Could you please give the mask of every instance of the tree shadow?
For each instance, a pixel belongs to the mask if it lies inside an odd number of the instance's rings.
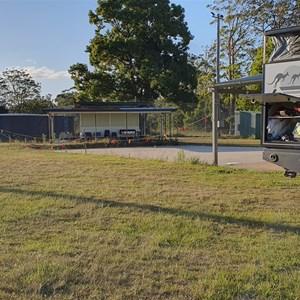
[[[57,193],[53,192],[37,191],[33,191],[14,188],[0,188],[0,193],[11,193],[29,196],[40,196],[45,197],[45,196],[83,203],[92,203],[104,207],[123,207],[133,209],[137,209],[145,212],[158,213],[180,216],[184,216],[193,219],[199,218],[206,221],[210,221],[218,223],[225,223],[234,224],[251,228],[259,228],[273,230],[279,232],[290,232],[300,235],[300,226],[293,226],[269,222],[255,220],[248,218],[238,218],[230,216],[227,216],[204,212],[200,211],[201,212],[190,211],[164,207],[148,204],[142,204],[99,199],[94,197],[83,197]]]

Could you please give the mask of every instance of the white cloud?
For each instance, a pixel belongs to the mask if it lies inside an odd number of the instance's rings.
[[[37,65],[38,64],[36,60],[31,58],[25,60],[26,62],[27,63],[31,65]]]
[[[62,79],[70,79],[70,74],[66,71],[56,71],[54,70],[44,66],[44,67],[37,68],[34,66],[30,66],[28,67],[27,67],[22,68],[28,71],[28,72],[33,78],[38,79],[49,79],[53,80]]]
[[[71,88],[74,84],[71,77],[67,71],[56,71],[47,67],[42,67],[38,68],[32,65],[27,67],[18,65],[20,66],[10,66],[5,69],[7,70],[14,69],[27,71],[32,77],[36,82],[41,83],[42,91],[42,95],[50,94],[54,97],[62,91]],[[0,65],[0,73],[4,71]]]

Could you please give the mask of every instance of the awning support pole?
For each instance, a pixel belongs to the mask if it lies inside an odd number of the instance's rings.
[[[51,126],[51,138],[53,142],[55,142],[54,139],[54,114],[52,115],[50,115],[50,119],[51,123],[50,128]]]
[[[213,161],[213,165],[219,166],[218,165],[218,134],[219,136],[218,127],[218,109],[219,111],[218,104],[219,96],[217,92],[213,89],[212,92],[212,137],[212,143]]]
[[[143,136],[146,136],[146,115],[147,117],[146,113],[143,113],[143,128],[144,126],[143,130],[144,132],[143,131]]]
[[[169,135],[169,139],[171,142],[172,138],[172,113],[169,113],[169,130],[170,130]]]

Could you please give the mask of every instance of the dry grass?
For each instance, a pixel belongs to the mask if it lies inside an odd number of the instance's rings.
[[[266,173],[198,165],[136,160],[117,157],[73,154],[31,150],[14,145],[0,144],[1,167],[0,184],[0,271],[0,299],[239,299],[298,299],[300,292],[300,256],[299,195],[300,179],[287,179],[277,172]]]
[[[207,145],[211,145],[212,144],[212,140],[211,133],[197,132],[188,132],[178,137],[178,142],[181,144]],[[236,137],[236,138],[232,136],[221,135],[218,139],[218,144],[222,146],[248,146],[255,147],[260,146],[260,141],[259,139],[249,138],[242,138]]]

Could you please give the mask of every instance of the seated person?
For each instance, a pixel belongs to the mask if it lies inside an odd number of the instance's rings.
[[[278,119],[274,118],[269,120],[267,127],[268,133],[268,140],[270,141],[283,139],[284,140],[293,140],[293,130],[294,128],[293,123],[291,119]]]
[[[267,127],[268,133],[268,140],[271,141],[276,140],[289,141],[294,140],[293,131],[295,126],[295,122],[296,121],[291,118],[280,118],[283,117],[288,117],[294,115],[295,115],[295,113],[283,107],[281,107],[276,111],[275,116],[279,117],[277,118],[273,118],[269,119]]]

